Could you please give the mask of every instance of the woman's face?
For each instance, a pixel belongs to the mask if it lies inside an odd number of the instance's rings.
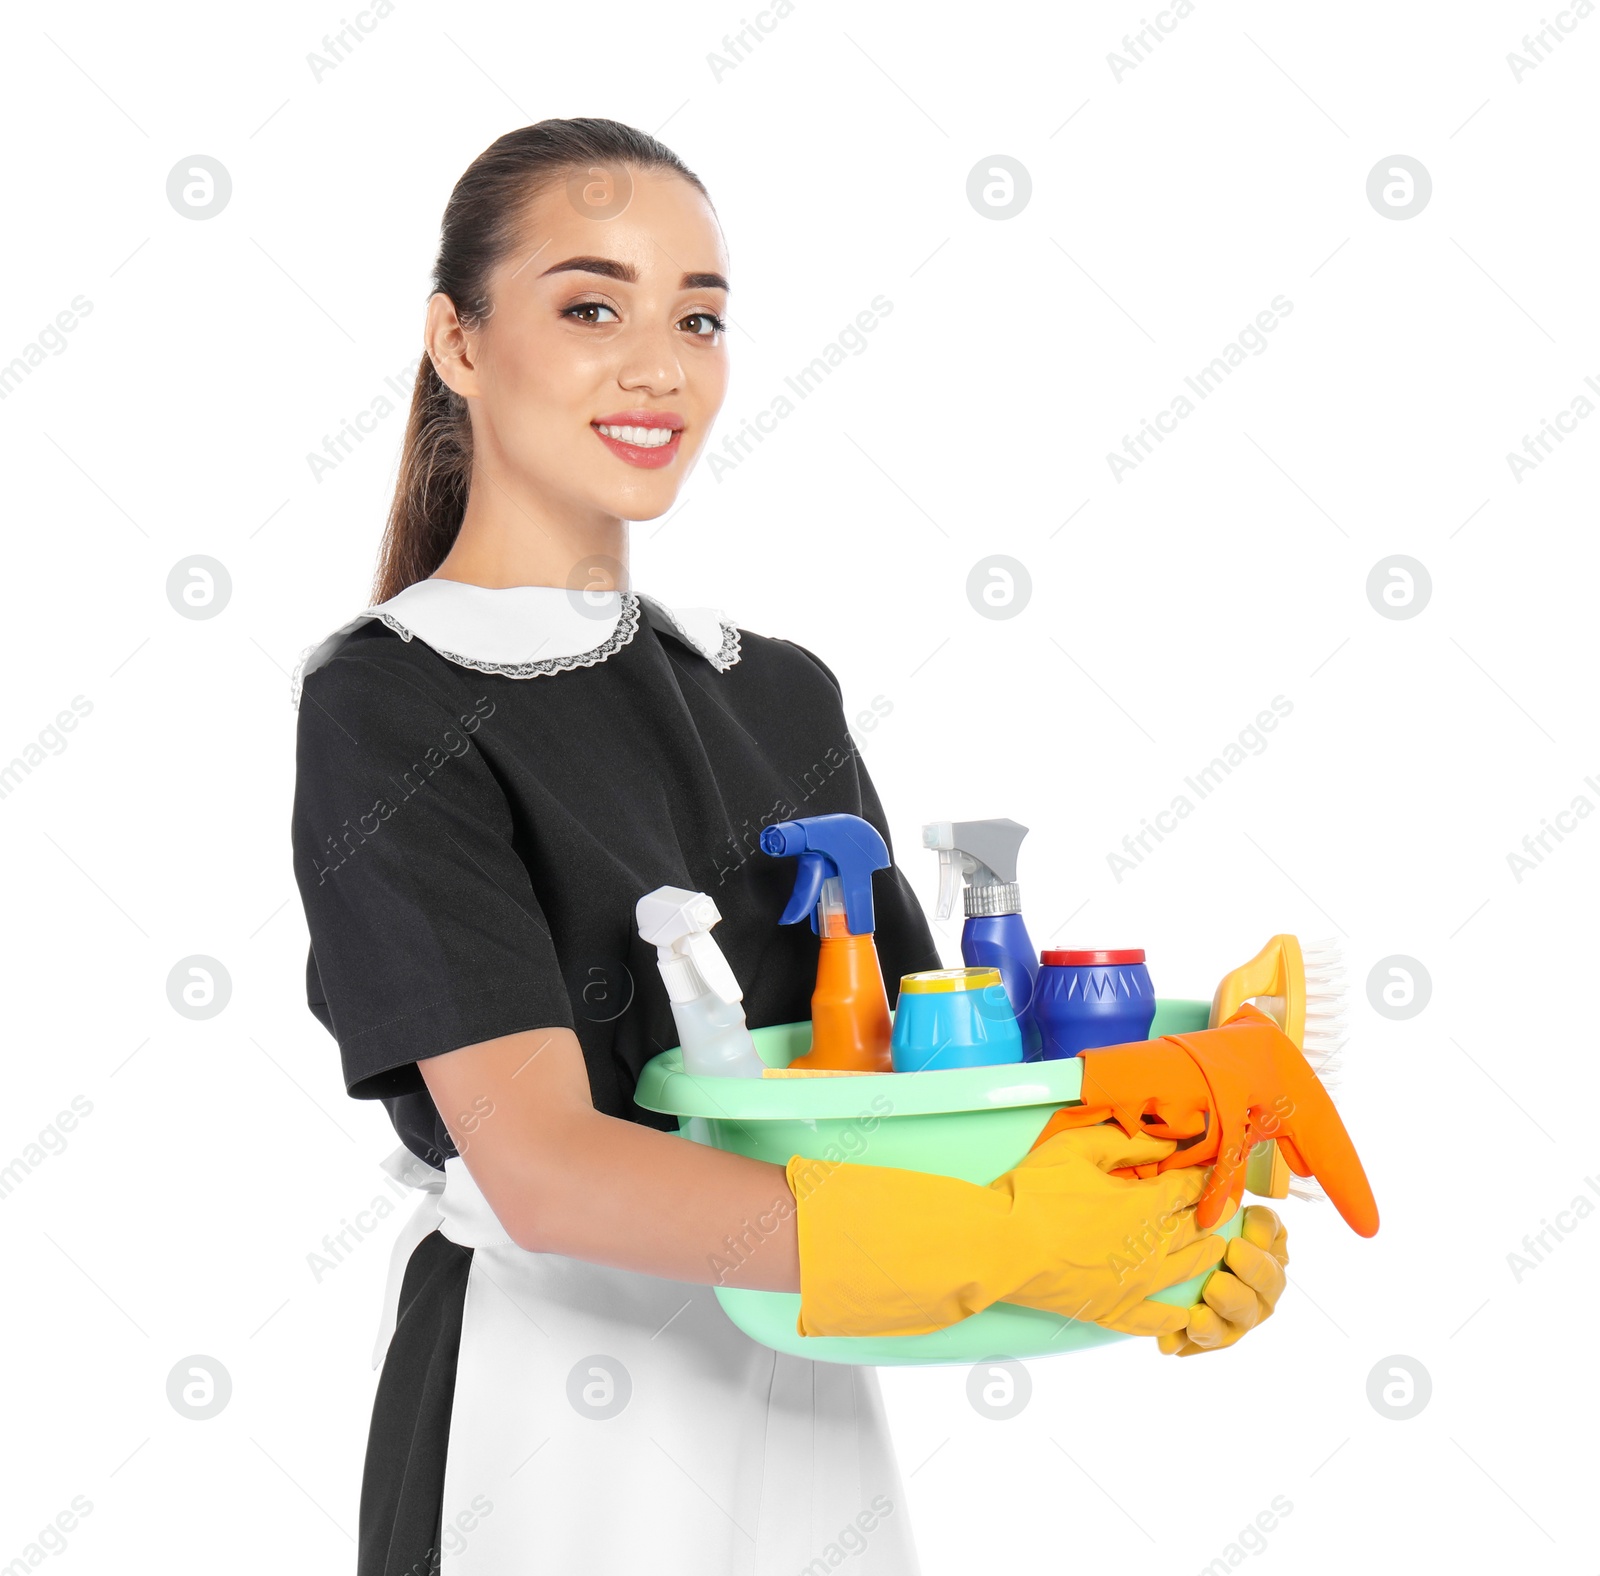
[[[728,365],[724,326],[729,265],[720,229],[702,194],[676,174],[627,169],[609,186],[601,172],[560,184],[531,204],[519,244],[491,276],[491,313],[475,330],[457,336],[465,354],[435,361],[451,386],[472,401],[476,486],[485,481],[537,499],[558,512],[635,520],[653,519],[668,510],[703,447],[726,392]],[[446,297],[430,302],[430,344],[436,312],[454,318]],[[622,210],[609,218],[598,217],[608,203]],[[632,183],[625,206],[615,200]]]

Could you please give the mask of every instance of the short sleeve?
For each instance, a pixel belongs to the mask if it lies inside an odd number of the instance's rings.
[[[573,1026],[572,1010],[547,922],[513,838],[512,816],[504,792],[472,738],[483,717],[455,715],[406,675],[372,656],[341,653],[306,676],[299,703],[292,836],[294,868],[309,930],[308,1004],[338,1040],[347,1092],[358,1098],[381,1098],[423,1090],[417,1060],[528,1028]]]
[[[784,642],[803,654],[825,677],[842,702],[842,687],[835,673],[824,661],[808,648],[793,640],[785,639]]]

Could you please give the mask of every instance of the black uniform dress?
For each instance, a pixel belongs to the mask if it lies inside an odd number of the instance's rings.
[[[309,1008],[337,1039],[348,1094],[383,1101],[407,1150],[437,1169],[457,1153],[420,1076],[418,1060],[513,1032],[560,1025],[577,1033],[597,1110],[661,1129],[675,1123],[632,1102],[641,1067],[678,1040],[653,946],[640,942],[634,920],[637,898],[663,884],[711,893],[723,917],[714,934],[741,984],[751,1027],[806,1020],[819,945],[808,923],[777,924],[795,878],[795,862],[762,854],[757,835],[770,821],[839,811],[864,816],[890,841],[884,812],[850,733],[835,674],[805,647],[717,622],[688,637],[689,619],[653,599],[613,592],[590,651],[509,665],[436,649],[405,623],[406,593],[334,633],[302,663],[292,835],[295,871],[311,937],[306,980]],[[387,1576],[438,1569],[442,1494],[464,1300],[474,1250],[431,1231],[409,1258],[371,1421],[360,1512],[360,1576]],[[941,966],[921,905],[894,864],[873,877],[878,952],[892,1005],[901,973]],[[565,594],[550,588],[481,589],[430,580],[420,588],[448,604],[458,631],[480,606],[501,617]]]

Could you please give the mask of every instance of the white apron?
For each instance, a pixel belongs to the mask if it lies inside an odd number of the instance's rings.
[[[847,1566],[850,1576],[919,1576],[914,1542],[875,1370],[785,1356],[750,1340],[725,1317],[710,1288],[523,1250],[509,1239],[459,1157],[432,1171],[402,1148],[384,1168],[426,1194],[394,1247],[376,1367],[393,1331],[404,1267],[413,1249],[436,1225],[450,1241],[472,1249],[445,1470],[440,1576],[638,1576],[805,1576]]]

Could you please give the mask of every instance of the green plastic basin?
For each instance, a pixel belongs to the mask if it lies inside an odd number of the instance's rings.
[[[654,1057],[641,1072],[634,1099],[645,1109],[678,1116],[681,1133],[698,1142],[782,1166],[794,1155],[926,1171],[985,1185],[1021,1161],[1052,1112],[1079,1097],[1082,1067],[1077,1059],[916,1073],[797,1079],[700,1078],[683,1073],[679,1048]],[[1094,1323],[999,1303],[948,1328],[923,1335],[875,1337],[805,1337],[796,1331],[800,1294],[714,1287],[724,1312],[751,1338],[779,1351],[824,1361],[862,1365],[937,1364],[1043,1357],[1127,1339]],[[808,1022],[754,1029],[755,1047],[769,1066],[785,1066],[811,1048]],[[1209,1002],[1159,999],[1150,1037],[1206,1028]],[[1158,1294],[1156,1300],[1176,1305],[1194,1305],[1207,1278],[1202,1275]],[[1226,1238],[1239,1234],[1242,1210],[1216,1231]]]

